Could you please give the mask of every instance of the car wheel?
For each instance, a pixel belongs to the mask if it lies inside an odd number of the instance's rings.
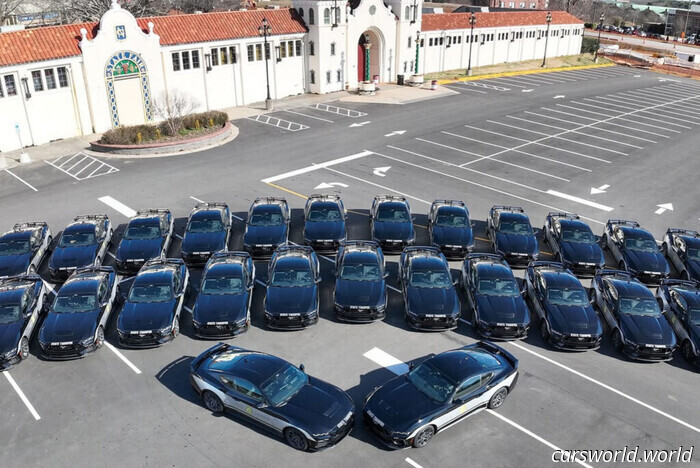
[[[663,242],[661,246],[661,252],[665,257],[668,253],[668,247],[667,243]]]
[[[27,337],[23,337],[20,344],[20,350],[19,355],[21,360],[25,360],[28,358],[29,354],[29,341]]]
[[[179,320],[179,316],[176,316],[174,321],[173,323],[172,332],[173,338],[175,338],[179,335],[180,327]]]
[[[302,451],[306,451],[308,448],[308,442],[306,438],[299,430],[292,428],[287,428],[284,432],[284,436],[287,443],[293,448]]]
[[[217,395],[210,391],[205,391],[202,395],[202,397],[205,407],[213,413],[218,415],[224,411],[224,406],[221,400]]]
[[[543,226],[542,230],[543,236],[542,235],[543,242],[548,244],[549,243],[548,240],[546,233],[547,231],[546,226]]]
[[[620,332],[619,329],[616,329],[613,334],[613,335],[612,339],[614,348],[618,351],[622,351],[623,347],[622,337]]]
[[[104,345],[105,340],[105,336],[103,327],[101,326],[100,326],[97,331],[95,342],[95,346],[98,350],[100,348]]]
[[[427,445],[431,440],[435,434],[435,430],[433,426],[428,426],[421,430],[415,437],[413,441],[413,446],[416,448],[421,448]]]
[[[496,409],[500,407],[504,403],[508,393],[508,389],[505,387],[501,387],[498,391],[494,393],[489,401],[488,406],[489,409]]]
[[[601,246],[603,250],[607,249],[608,245],[608,238],[607,234],[603,234],[601,241]]]
[[[547,341],[549,338],[549,332],[547,328],[547,324],[545,320],[543,318],[540,322],[540,334],[543,340]]]
[[[691,344],[689,340],[687,340],[683,342],[682,349],[682,354],[685,360],[690,362],[693,358],[693,356]]]

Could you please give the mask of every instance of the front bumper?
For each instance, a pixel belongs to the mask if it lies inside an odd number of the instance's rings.
[[[272,329],[283,330],[290,330],[306,328],[315,324],[318,322],[318,312],[312,315],[306,314],[298,314],[294,315],[288,314],[272,314],[265,312],[265,322],[267,326]]]
[[[249,329],[249,322],[238,326],[236,322],[209,322],[198,326],[193,324],[193,332],[196,337],[206,339],[211,339],[230,338],[245,332]]]
[[[213,252],[199,253],[188,253],[182,252],[181,256],[183,260],[188,266],[195,265],[205,265],[211,256]]]
[[[12,368],[21,362],[21,358],[17,353],[14,357],[8,360],[2,359],[0,359],[0,371],[3,371],[8,370]]]
[[[446,258],[450,259],[454,259],[458,258],[462,259],[471,252],[473,251],[473,245],[436,245]]]
[[[350,433],[354,427],[355,419],[354,411],[350,419],[345,424],[328,434],[328,437],[316,440],[311,440],[309,447],[311,451],[322,451],[331,448],[336,445]]]
[[[244,247],[245,251],[249,253],[253,258],[264,258],[271,257],[274,252],[278,246],[277,244],[245,244]]]
[[[341,306],[336,304],[334,308],[338,320],[349,322],[366,323],[382,320],[386,317],[386,307],[381,311],[376,307]]]
[[[148,348],[160,346],[174,339],[172,332],[165,334],[161,334],[157,331],[153,330],[148,332],[142,331],[135,332],[129,331],[119,331],[119,344],[124,347],[131,348]]]
[[[63,282],[68,279],[68,278],[78,267],[69,267],[62,269],[49,269],[49,273],[51,281],[55,283],[59,282]]]
[[[574,263],[566,262],[565,265],[568,268],[578,276],[585,276],[590,277],[594,276],[597,270],[604,267],[604,264],[586,263]]]
[[[84,346],[78,343],[67,343],[63,344],[55,343],[40,343],[42,351],[42,357],[49,360],[66,360],[79,359],[96,350],[96,346],[93,344],[89,346]]]
[[[526,267],[531,261],[535,261],[539,258],[537,254],[513,253],[500,253],[510,266],[521,266]]]
[[[663,280],[668,278],[669,274],[667,273],[642,271],[644,272],[634,272],[637,279],[643,283],[646,284],[656,285],[660,284]]]
[[[428,331],[440,331],[456,329],[458,325],[459,315],[455,316],[447,315],[435,315],[431,316],[427,315],[418,315],[418,316],[407,314],[406,317],[408,323],[411,328]]]
[[[562,335],[550,335],[549,341],[552,346],[557,349],[576,351],[594,350],[600,347],[602,340],[602,335],[580,336],[569,334]]]
[[[383,240],[375,239],[384,252],[398,253],[402,252],[404,248],[410,246],[414,244],[414,239],[404,240]]]
[[[340,245],[341,241],[340,239],[336,239],[314,240],[305,239],[305,244],[311,247],[318,252],[333,252],[337,251]]]
[[[135,261],[135,260],[128,259],[126,260],[117,260],[115,263],[117,273],[122,274],[136,274],[145,263],[146,263],[147,259]]]
[[[632,359],[644,362],[655,362],[668,361],[673,358],[673,353],[675,348],[669,347],[659,347],[640,345],[635,345],[625,344],[623,347],[623,353]]]
[[[405,438],[393,436],[390,431],[389,431],[375,421],[372,417],[368,415],[366,411],[363,411],[363,423],[366,429],[374,435],[389,448],[398,449],[409,447],[411,445],[411,441]]]
[[[525,325],[526,324],[494,323],[489,323],[486,325],[479,323],[476,328],[477,333],[484,337],[489,339],[512,340],[521,339],[527,337],[527,333],[529,328],[529,324]]]

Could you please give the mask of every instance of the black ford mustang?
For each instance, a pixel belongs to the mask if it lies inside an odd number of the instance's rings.
[[[411,446],[418,448],[427,445],[435,434],[485,408],[495,409],[501,406],[509,393],[513,391],[518,377],[518,360],[506,350],[492,343],[483,341],[465,347],[445,352],[429,358],[405,374],[397,377],[372,391],[366,399],[363,414],[363,421],[370,431],[390,447],[399,448]]]
[[[462,258],[474,249],[474,236],[469,212],[464,202],[460,200],[443,200],[439,199],[433,201],[428,216],[428,228],[431,245],[438,247],[447,258]]]
[[[700,285],[691,281],[671,280],[666,280],[658,287],[656,296],[663,309],[664,314],[673,328],[680,343],[682,355],[690,363],[700,366]]]
[[[355,406],[349,395],[331,384],[306,374],[302,366],[296,367],[281,358],[259,352],[246,350],[221,343],[207,350],[191,362],[190,383],[211,413],[221,413],[228,410],[245,419],[283,436],[289,445],[298,450],[317,450],[334,446],[347,436],[354,426]]]
[[[140,211],[129,221],[116,253],[116,269],[120,274],[136,273],[146,261],[158,257],[166,257],[168,249],[172,239],[173,227],[173,218],[169,209],[145,209]]]
[[[227,250],[231,229],[231,215],[228,205],[224,203],[198,203],[190,213],[182,242],[181,251],[182,258],[188,265],[205,264],[214,252]]]
[[[379,244],[385,252],[398,252],[402,251],[404,247],[413,245],[415,241],[415,232],[409,204],[405,197],[393,195],[379,195],[374,197],[370,212],[370,227],[372,239]]]
[[[50,249],[52,241],[51,231],[45,222],[28,222],[14,225],[12,230],[0,235],[0,278],[24,274],[32,274],[37,272],[42,262]]]
[[[68,278],[77,268],[89,266],[101,266],[112,240],[113,231],[112,225],[107,215],[82,215],[74,218],[74,222],[65,228],[49,260],[49,271],[52,281],[61,282]]]
[[[603,238],[603,244],[612,254],[620,270],[628,271],[645,283],[657,284],[669,276],[670,270],[668,263],[651,233],[641,227],[637,222],[615,219],[611,219],[606,223]]]
[[[549,213],[546,218],[544,228],[544,240],[548,243],[554,254],[556,259],[567,268],[580,275],[587,275],[592,276],[598,268],[603,268],[605,264],[605,257],[590,227],[575,214],[565,213]]]
[[[245,250],[254,257],[271,257],[277,247],[288,243],[290,218],[291,214],[288,203],[284,198],[272,197],[256,198],[249,209],[243,240]]]
[[[304,242],[318,251],[335,251],[346,238],[346,210],[341,199],[338,195],[321,195],[315,194],[310,196],[307,200],[304,211]]]
[[[674,265],[682,278],[688,280],[694,280],[700,282],[700,233],[690,230],[669,228],[664,237],[661,250]]]
[[[380,247],[374,241],[346,241],[341,244],[337,256],[335,273],[336,277],[334,295],[334,309],[339,320],[354,322],[369,322],[383,319],[386,315],[387,299],[385,279],[386,275],[384,257]]]
[[[502,256],[512,265],[527,265],[530,261],[538,260],[539,250],[538,243],[530,222],[529,218],[521,207],[496,205],[491,208],[487,222],[487,235],[491,243],[494,252]]]
[[[29,344],[39,319],[45,299],[45,287],[41,278],[37,275],[23,275],[0,280],[0,370],[6,370],[29,357]]]

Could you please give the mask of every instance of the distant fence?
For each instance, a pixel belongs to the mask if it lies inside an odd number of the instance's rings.
[[[620,49],[603,45],[599,51],[599,55],[607,57],[619,64],[650,69],[665,73],[693,78],[700,79],[700,63],[694,62],[690,62],[673,57],[656,58],[635,51],[630,49]]]

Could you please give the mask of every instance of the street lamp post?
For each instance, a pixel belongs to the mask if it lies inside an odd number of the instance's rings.
[[[467,76],[472,76],[471,64],[472,48],[472,44],[474,40],[474,29],[476,22],[476,17],[472,11],[470,16],[469,21],[471,32],[470,31],[469,50],[468,63],[467,72]]]
[[[595,49],[594,63],[598,63],[598,52],[600,47],[601,39],[601,35],[603,24],[604,19],[605,17],[604,13],[601,13],[600,20],[598,26],[598,37],[596,51]]]
[[[546,65],[546,55],[547,51],[548,41],[550,30],[550,25],[552,20],[552,16],[551,12],[548,12],[546,16],[547,27],[545,40],[545,44],[543,60],[541,67],[545,67]]]
[[[417,75],[419,74],[419,61],[420,41],[420,31],[416,31],[416,50],[415,63],[414,74]]]
[[[262,25],[258,27],[259,36],[264,37],[264,50],[265,60],[266,82],[267,89],[266,106],[266,110],[272,110],[272,103],[270,93],[269,71],[268,66],[269,54],[268,37],[271,33],[271,28],[266,18],[262,18]]]
[[[365,34],[365,42],[364,46],[365,48],[365,82],[370,82],[370,49],[372,44],[370,42],[370,38],[369,34]]]

